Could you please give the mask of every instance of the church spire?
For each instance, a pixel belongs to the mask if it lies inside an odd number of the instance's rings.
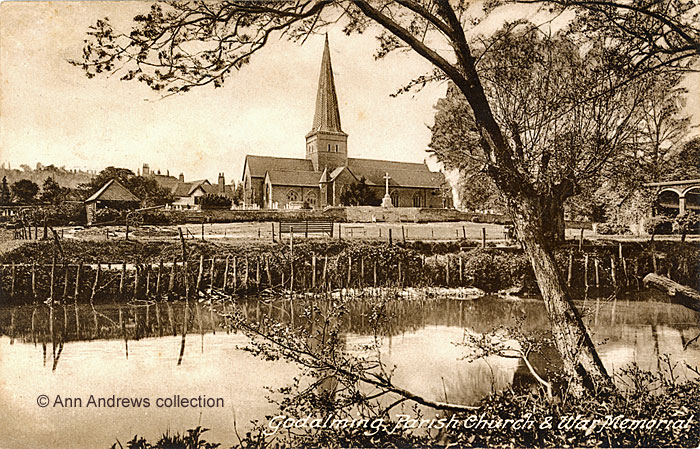
[[[321,131],[342,133],[338,102],[334,83],[328,39],[328,35],[326,34],[317,94],[314,118],[312,132],[316,132]]]

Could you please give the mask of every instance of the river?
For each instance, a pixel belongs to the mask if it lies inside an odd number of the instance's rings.
[[[204,304],[168,303],[145,302],[134,305],[71,305],[50,307],[43,305],[0,308],[0,445],[5,449],[33,447],[74,448],[107,448],[118,440],[123,444],[137,434],[155,441],[164,431],[181,432],[199,425],[211,429],[204,438],[227,445],[236,442],[236,428],[242,436],[252,419],[263,421],[275,408],[266,401],[267,387],[282,387],[299,372],[294,365],[282,361],[266,362],[241,349],[249,343],[245,334],[226,331],[222,317]],[[527,334],[549,328],[542,303],[536,300],[486,297],[471,302],[437,299],[392,301],[386,306],[391,318],[382,329],[381,356],[388,365],[396,365],[394,384],[432,399],[473,404],[491,391],[517,383],[532,384],[532,377],[519,359],[491,358],[473,361],[464,360],[465,348],[454,344],[462,341],[465,329],[478,334],[500,325],[513,326],[522,315],[521,329]],[[668,354],[672,362],[679,362],[675,374],[682,379],[693,374],[683,364],[700,365],[700,345],[696,342],[684,350],[683,345],[700,332],[697,314],[678,306],[657,302],[589,300],[579,304],[607,369],[614,372],[634,361],[644,370],[659,370],[659,356]],[[368,319],[369,306],[361,300],[352,303],[343,326],[348,349],[370,341],[374,334]],[[252,319],[268,315],[288,323],[300,319],[301,312],[289,299],[245,302],[242,312]],[[545,375],[557,369],[556,352],[549,346],[532,359],[537,370]],[[117,398],[148,399],[149,406],[127,406]],[[180,407],[183,399],[207,402],[213,407]],[[47,407],[39,407],[39,395],[46,395]],[[181,335],[187,315],[186,339]],[[229,310],[219,304],[218,310]]]

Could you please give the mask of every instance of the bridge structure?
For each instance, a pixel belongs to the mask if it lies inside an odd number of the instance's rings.
[[[682,215],[688,212],[700,213],[700,179],[685,180],[647,183],[642,186],[651,190],[655,198],[654,205],[654,215],[664,215],[671,216]]]

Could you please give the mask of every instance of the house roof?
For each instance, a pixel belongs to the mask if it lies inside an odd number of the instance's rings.
[[[251,177],[264,178],[265,174],[268,170],[273,171],[306,171],[313,172],[313,165],[312,161],[307,159],[275,157],[264,156],[246,155],[245,163],[250,171]]]
[[[173,176],[157,174],[151,174],[147,175],[155,179],[158,184],[162,187],[167,189],[173,192],[177,184],[180,183],[179,179]]]
[[[113,178],[106,183],[96,192],[88,198],[85,202],[104,201],[117,201],[138,202],[142,201],[127,189],[120,183]]]

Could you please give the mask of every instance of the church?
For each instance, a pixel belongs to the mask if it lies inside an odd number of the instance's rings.
[[[341,199],[344,191],[363,179],[379,200],[389,194],[392,207],[444,208],[452,206],[450,188],[446,181],[443,173],[430,171],[425,163],[411,163],[348,157],[348,134],[342,130],[340,115],[333,74],[328,39],[326,35],[321,66],[312,129],[306,136],[305,158],[293,158],[247,155],[243,167],[244,202],[245,208],[282,209],[308,207],[316,209],[331,206],[343,206]]]

